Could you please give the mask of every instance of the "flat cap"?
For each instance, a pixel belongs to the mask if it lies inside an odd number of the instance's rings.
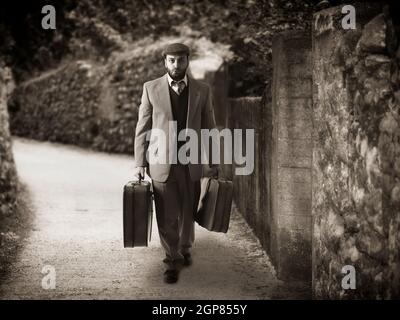
[[[189,47],[181,43],[173,43],[171,44],[170,44],[164,49],[162,53],[163,57],[164,57],[168,54],[179,54],[188,55],[190,54],[190,50]]]

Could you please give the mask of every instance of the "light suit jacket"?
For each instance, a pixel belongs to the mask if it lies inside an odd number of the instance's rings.
[[[169,143],[160,142],[156,134],[150,129],[161,129],[169,142],[169,122],[174,120],[172,111],[167,74],[144,84],[135,135],[134,149],[135,163],[136,167],[148,167],[148,174],[154,180],[160,182],[165,182],[168,177],[171,165],[169,162]],[[203,165],[200,163],[201,159],[201,129],[209,129],[216,128],[215,118],[213,110],[212,91],[208,85],[189,76],[188,77],[188,109],[186,127],[196,131],[198,139],[198,164],[189,163],[189,170],[192,181],[197,181],[202,177],[203,171]],[[148,162],[146,156],[149,152],[168,160],[164,164]],[[145,137],[150,134],[150,137]]]

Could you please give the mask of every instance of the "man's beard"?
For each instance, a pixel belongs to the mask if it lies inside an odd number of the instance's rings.
[[[184,71],[181,71],[174,73],[170,70],[168,68],[167,71],[169,75],[173,80],[178,81],[183,79],[186,73],[186,69],[182,70]]]

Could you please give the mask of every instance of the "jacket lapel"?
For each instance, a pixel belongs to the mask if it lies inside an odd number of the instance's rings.
[[[172,107],[169,92],[169,87],[167,75],[166,73],[164,76],[160,78],[159,86],[159,90],[157,90],[158,99],[159,105],[164,107],[165,108],[168,115],[168,119],[173,122],[173,118]]]

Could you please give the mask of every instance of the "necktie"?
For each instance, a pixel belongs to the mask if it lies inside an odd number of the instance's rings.
[[[180,81],[172,81],[171,84],[172,88],[175,89],[175,90],[178,94],[179,96],[184,89],[185,87],[186,86],[184,81],[182,80]]]

